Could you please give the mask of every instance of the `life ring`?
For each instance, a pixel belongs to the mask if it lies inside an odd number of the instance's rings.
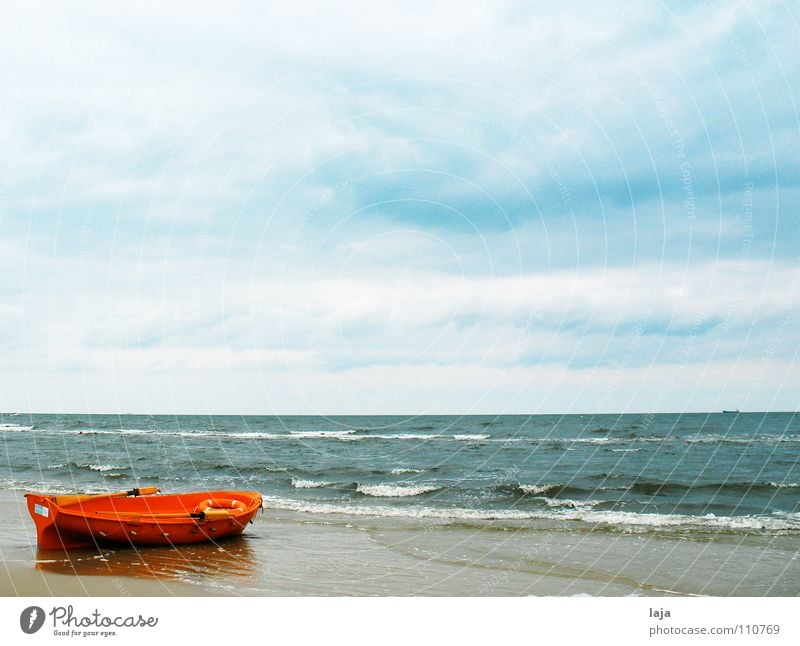
[[[247,508],[244,502],[233,499],[222,499],[215,498],[204,500],[198,504],[195,510],[197,513],[219,515],[220,513],[229,514],[233,512],[237,512],[246,511]]]

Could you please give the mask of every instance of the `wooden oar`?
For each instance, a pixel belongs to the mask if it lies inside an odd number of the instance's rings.
[[[221,520],[233,518],[233,514],[229,510],[217,509],[209,509],[204,512],[164,512],[160,513],[132,512],[108,510],[102,510],[94,511],[93,515],[111,519],[133,519],[156,518],[189,518],[203,520]]]
[[[92,513],[97,516],[106,516],[110,518],[118,518],[122,519],[127,518],[192,518],[203,519],[203,514],[199,513],[181,512],[183,513],[175,512],[154,513],[140,512],[131,512],[106,510],[104,511],[96,511]]]
[[[64,506],[86,502],[93,500],[108,498],[147,495],[159,493],[160,489],[157,487],[146,487],[142,488],[137,488],[127,491],[123,491],[104,494],[94,494],[74,495],[56,496],[54,499],[57,506]]]

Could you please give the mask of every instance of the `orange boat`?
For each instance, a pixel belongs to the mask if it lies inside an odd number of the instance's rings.
[[[38,545],[42,550],[79,548],[109,543],[137,546],[156,545],[179,545],[204,542],[242,533],[248,523],[252,522],[263,501],[258,492],[216,491],[161,495],[155,486],[99,495],[52,495],[26,494],[28,509],[36,525]]]

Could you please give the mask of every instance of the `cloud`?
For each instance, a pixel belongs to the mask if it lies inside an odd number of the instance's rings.
[[[0,268],[0,339],[7,363],[4,388],[25,372],[30,394],[45,388],[37,375],[105,375],[106,381],[200,376],[217,408],[259,399],[256,381],[289,376],[280,399],[309,412],[337,397],[313,384],[350,383],[352,411],[399,390],[397,379],[421,379],[433,395],[410,388],[400,408],[460,406],[475,400],[510,407],[529,378],[575,385],[593,370],[640,374],[652,394],[691,338],[686,366],[718,376],[725,367],[762,362],[776,336],[788,347],[798,341],[784,321],[797,297],[798,191],[795,34],[783,3],[766,1],[675,7],[641,5],[623,8],[587,3],[392,3],[264,5],[140,5],[124,14],[91,2],[58,9],[16,8],[0,28],[0,84],[9,89],[0,104]],[[474,374],[504,386],[486,399],[476,396]],[[145,410],[152,386],[116,401]],[[176,387],[175,406],[191,409],[190,390]],[[461,369],[469,385],[446,390]],[[64,402],[89,401],[69,386]],[[736,392],[746,394],[748,377],[741,373]],[[359,386],[371,393],[369,402],[355,398]],[[752,401],[771,406],[762,389]],[[712,384],[697,401],[712,402]],[[630,401],[646,409],[649,394]]]
[[[190,259],[167,243],[160,253],[65,260],[5,248],[2,255],[6,276],[22,266],[26,269],[8,286],[4,320],[6,365],[31,365],[54,370],[72,369],[77,363],[96,371],[108,364],[109,352],[132,370],[152,361],[153,353],[162,353],[166,365],[212,364],[222,355],[229,366],[250,370],[259,352],[314,357],[319,365],[337,371],[361,365],[439,364],[494,365],[569,363],[579,357],[583,365],[613,365],[633,337],[640,346],[639,364],[665,360],[665,351],[682,344],[688,335],[699,339],[691,361],[759,355],[781,319],[790,314],[800,291],[800,274],[793,264],[746,258],[686,265],[667,263],[494,275],[459,271],[472,252],[422,231],[402,230],[348,243],[349,249],[327,249],[329,255],[306,267],[305,275],[286,273],[279,260],[267,257],[261,267],[251,259],[200,255]],[[500,256],[505,250],[505,237],[483,239],[488,253]],[[37,299],[26,298],[27,285],[45,289]],[[781,337],[795,339],[791,329],[783,329]]]

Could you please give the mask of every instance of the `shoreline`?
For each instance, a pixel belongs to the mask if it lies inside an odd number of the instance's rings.
[[[266,508],[242,537],[222,542],[176,548],[107,548],[70,553],[37,553],[35,534],[21,491],[0,490],[0,507],[7,512],[0,538],[0,596],[549,596],[797,596],[800,592],[800,537],[795,534],[687,537],[650,531],[608,533],[582,523],[521,523],[512,527],[489,521],[474,523],[441,519],[418,519],[318,514]]]

